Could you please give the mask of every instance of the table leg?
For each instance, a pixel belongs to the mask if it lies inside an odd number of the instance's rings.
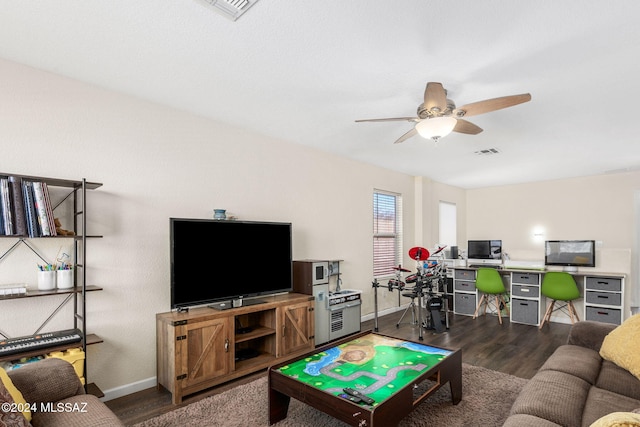
[[[274,424],[286,418],[290,401],[290,397],[271,388],[269,388],[269,425]]]
[[[459,403],[462,397],[462,371],[460,368],[459,374],[453,374],[449,380],[452,399],[452,403],[455,405]]]

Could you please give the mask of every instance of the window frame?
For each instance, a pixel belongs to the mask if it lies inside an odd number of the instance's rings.
[[[402,195],[398,193],[374,189],[373,194],[372,206],[373,230],[372,246],[373,252],[372,269],[374,278],[381,278],[395,275],[393,268],[402,264],[402,233],[403,229],[402,222]],[[381,245],[382,239],[391,241],[392,242]],[[392,207],[393,213],[389,213]],[[385,224],[384,221],[391,222]]]

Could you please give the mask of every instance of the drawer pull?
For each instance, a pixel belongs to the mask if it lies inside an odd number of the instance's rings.
[[[607,315],[608,317],[609,313],[605,312],[599,312],[601,311],[597,312],[599,315]]]
[[[607,299],[610,297],[602,295],[598,295],[597,298],[606,299]]]
[[[520,303],[521,306],[528,306],[528,303]]]
[[[530,289],[526,288],[522,288],[521,291],[522,292],[530,292]]]

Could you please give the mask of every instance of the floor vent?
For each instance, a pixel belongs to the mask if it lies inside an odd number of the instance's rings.
[[[201,0],[214,8],[214,10],[231,20],[235,21],[242,15],[254,4],[259,0]]]
[[[500,152],[498,149],[494,148],[488,148],[490,149],[485,149],[477,151],[475,151],[475,154],[478,155],[483,156],[499,154]]]

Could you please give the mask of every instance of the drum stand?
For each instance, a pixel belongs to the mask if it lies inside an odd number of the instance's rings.
[[[411,300],[410,304],[407,306],[398,322],[397,321],[396,327],[399,327],[403,319],[409,310],[411,310],[412,319],[411,324],[414,325],[418,323],[416,315],[416,305],[415,300],[417,297],[416,291],[412,289],[411,294],[402,294],[402,296],[409,297]]]

